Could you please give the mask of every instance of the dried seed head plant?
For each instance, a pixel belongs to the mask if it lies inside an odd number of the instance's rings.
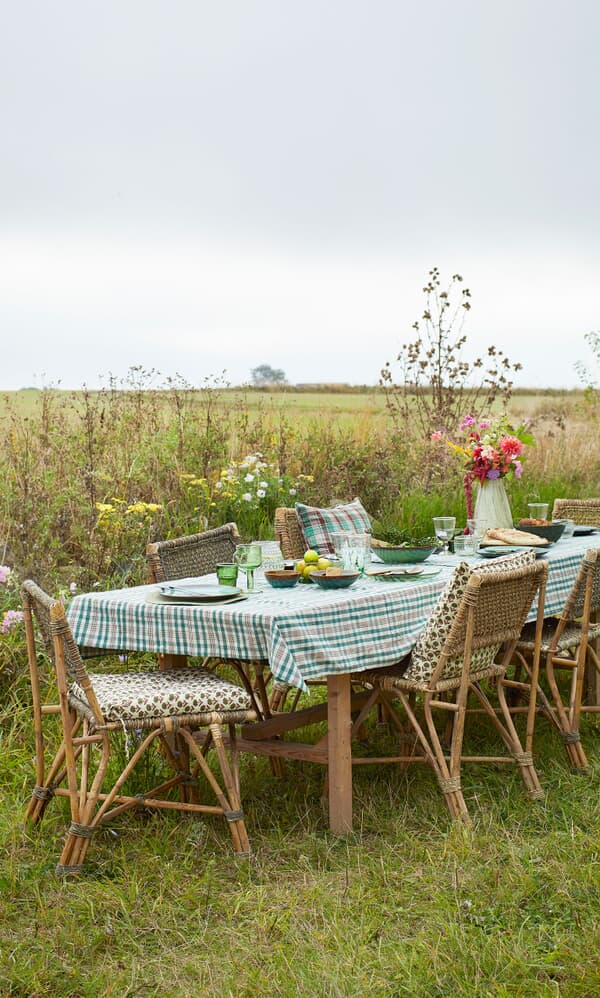
[[[477,417],[501,402],[505,411],[513,389],[512,375],[523,366],[508,360],[503,351],[492,345],[488,347],[486,360],[480,357],[470,361],[464,359],[463,352],[467,339],[463,329],[466,317],[471,308],[471,292],[463,284],[463,277],[459,274],[452,275],[450,282],[443,288],[438,267],[432,267],[424,287],[425,307],[420,320],[413,322],[414,339],[403,344],[396,359],[399,367],[398,377],[394,376],[391,363],[387,361],[381,372],[380,383],[385,392],[388,409],[397,428],[405,434],[408,426],[423,440],[428,440],[432,427],[449,428],[458,424],[461,416],[467,410]]]

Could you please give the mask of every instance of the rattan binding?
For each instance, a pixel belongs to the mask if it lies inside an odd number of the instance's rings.
[[[555,499],[552,514],[553,519],[572,519],[576,525],[587,525],[600,527],[600,498],[580,499]]]

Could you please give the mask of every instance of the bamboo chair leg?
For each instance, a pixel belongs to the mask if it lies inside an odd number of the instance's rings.
[[[419,722],[413,709],[407,698],[403,693],[399,691],[399,696],[409,721],[415,732],[427,758],[435,773],[450,814],[452,818],[466,822],[470,821],[467,807],[460,786],[460,780],[452,780],[442,748],[434,725],[430,707],[426,702],[432,698],[426,698],[425,713],[430,739],[428,739]]]
[[[556,708],[557,716],[560,722],[561,736],[573,771],[586,776],[589,772],[589,764],[582,746],[578,728],[573,727],[571,720],[562,700],[554,672],[554,657],[549,655],[546,662],[546,673]]]
[[[524,750],[507,703],[503,681],[504,676],[500,675],[497,679],[496,685],[498,701],[503,715],[504,725],[500,722],[494,709],[479,684],[473,684],[472,688],[485,708],[500,734],[507,748],[512,754],[518,767],[530,801],[544,799],[544,794],[536,772],[532,752]]]

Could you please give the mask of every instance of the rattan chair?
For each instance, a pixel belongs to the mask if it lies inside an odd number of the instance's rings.
[[[438,658],[430,661],[420,678],[409,678],[411,658],[390,669],[356,674],[352,679],[371,687],[371,696],[354,720],[353,733],[357,733],[373,707],[381,705],[387,718],[399,732],[406,754],[376,760],[405,764],[424,763],[433,769],[453,819],[468,820],[468,812],[462,791],[461,772],[463,763],[510,763],[518,766],[530,799],[542,798],[542,793],[531,752],[524,750],[506,700],[506,672],[534,598],[538,595],[537,633],[538,643],[534,658],[534,676],[539,657],[547,565],[541,561],[519,568],[491,573],[472,572]],[[496,756],[466,755],[462,752],[466,714],[487,717],[503,742],[508,753]],[[484,682],[495,686],[499,707],[495,708],[483,686]],[[535,718],[533,704],[527,715],[527,731],[532,731]],[[445,733],[439,731],[434,716],[446,718]],[[476,697],[478,710],[468,708],[469,693]],[[443,740],[449,741],[449,750],[444,749]]]
[[[583,500],[571,499],[556,499],[554,502],[552,515],[553,519],[572,519],[576,525],[587,525],[600,527],[600,498],[592,498]]]
[[[274,526],[275,530],[275,539],[279,543],[285,559],[301,559],[306,549],[306,546],[298,520],[295,508],[280,507],[275,510]]]
[[[232,561],[237,547],[241,540],[235,523],[228,523],[222,526],[199,533],[147,544],[147,559],[149,570],[149,581],[154,583],[204,575],[214,572],[218,563],[227,563]]]
[[[26,581],[22,588],[28,658],[31,678],[36,751],[36,783],[25,816],[35,822],[40,820],[49,801],[56,795],[69,798],[71,821],[57,868],[59,876],[77,875],[81,871],[91,839],[100,826],[125,811],[143,807],[222,815],[228,822],[235,852],[246,855],[250,850],[240,799],[236,725],[257,719],[247,691],[203,669],[158,670],[123,673],[88,673],[68,625],[63,605],[45,594],[33,581]],[[174,772],[156,785],[136,794],[124,792],[124,784],[150,748],[159,743],[165,761]],[[34,617],[54,666],[60,706],[44,706],[33,622]],[[52,762],[46,763],[43,723],[48,714],[59,715],[62,726],[62,742]],[[216,804],[199,803],[199,779],[202,774],[216,798]],[[208,764],[205,754],[213,746],[224,784],[223,790]],[[133,731],[137,742],[123,766],[123,740]],[[181,789],[181,800],[164,798],[175,787]],[[224,746],[224,727],[228,729],[229,758]],[[200,730],[205,736],[200,746],[193,737]]]
[[[600,610],[600,549],[589,549],[584,556],[578,574],[560,616],[545,619],[542,637],[540,679],[547,679],[549,697],[538,684],[537,708],[553,725],[560,734],[573,770],[582,773],[588,772],[588,762],[580,738],[580,714],[584,711],[600,711],[599,706],[589,707],[582,704],[582,695],[587,665],[600,674],[600,660],[590,642],[600,638],[600,623],[590,622],[591,614]],[[531,658],[534,647],[534,634],[530,623],[525,628],[516,648],[516,660],[523,667],[526,678],[515,687],[516,691],[531,695]],[[563,698],[557,676],[562,670],[571,673],[567,703]],[[521,673],[517,672],[516,679],[520,680]]]

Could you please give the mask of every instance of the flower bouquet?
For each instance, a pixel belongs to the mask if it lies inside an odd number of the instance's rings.
[[[528,419],[514,429],[506,415],[494,418],[477,420],[472,416],[466,415],[458,428],[464,438],[456,443],[440,430],[430,436],[435,443],[443,441],[462,459],[464,467],[464,484],[468,518],[473,517],[473,501],[472,488],[474,480],[479,483],[478,505],[486,487],[505,478],[521,478],[525,457],[522,449],[535,443],[528,430]],[[495,526],[513,526],[508,503],[504,501],[509,513],[504,515],[509,522],[491,524]],[[505,496],[503,484],[499,490]],[[479,515],[476,508],[475,516]]]

